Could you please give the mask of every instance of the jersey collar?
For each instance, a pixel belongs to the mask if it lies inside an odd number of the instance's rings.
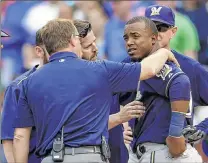
[[[53,62],[51,61],[62,59],[67,57],[78,58],[78,57],[75,53],[69,52],[58,52],[56,53],[51,56],[50,55],[49,62]]]

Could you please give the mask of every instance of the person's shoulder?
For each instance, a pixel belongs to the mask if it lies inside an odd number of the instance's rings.
[[[26,79],[36,71],[37,67],[36,65],[35,67],[34,67],[31,69],[27,71],[21,75],[19,76],[13,81],[12,82],[11,84],[13,85],[17,85],[22,82],[22,81]]]
[[[121,62],[126,63],[130,63],[131,62],[131,58],[129,56],[127,57]]]
[[[185,55],[174,50],[171,50],[171,51],[174,55],[178,61],[180,65],[180,62],[185,61],[185,63],[195,66],[195,65],[200,64],[198,61],[191,58]]]

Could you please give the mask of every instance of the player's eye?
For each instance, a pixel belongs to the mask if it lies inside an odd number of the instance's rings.
[[[126,42],[128,39],[127,37],[123,37],[123,38]]]
[[[165,24],[161,24],[156,26],[159,33],[160,32],[165,32],[169,29],[173,27]]]
[[[133,37],[136,39],[140,37],[139,35],[134,35]]]

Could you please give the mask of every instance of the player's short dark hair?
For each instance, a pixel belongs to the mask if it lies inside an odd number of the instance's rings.
[[[85,20],[81,20],[77,19],[73,21],[74,24],[77,29],[78,32],[80,37],[82,38],[86,37],[88,33],[92,30],[91,23]]]
[[[126,24],[126,25],[133,24],[139,22],[144,22],[147,29],[148,28],[154,33],[152,34],[158,35],[158,31],[156,26],[154,22],[150,19],[146,17],[142,16],[138,16],[131,18]]]
[[[40,46],[43,45],[42,32],[42,31],[40,28],[36,33],[36,46]]]

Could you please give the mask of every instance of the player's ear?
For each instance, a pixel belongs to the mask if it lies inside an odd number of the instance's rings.
[[[77,39],[76,36],[72,35],[70,40],[69,43],[74,47],[75,47],[77,43]]]
[[[156,41],[157,43],[158,37],[157,39],[158,35],[153,34],[151,38],[152,38],[152,45],[155,45]]]
[[[178,29],[177,26],[176,26],[172,28],[172,37],[170,38],[173,38],[175,36]]]
[[[41,58],[43,57],[43,53],[44,53],[42,48],[38,46],[35,46],[35,52],[38,57]]]

